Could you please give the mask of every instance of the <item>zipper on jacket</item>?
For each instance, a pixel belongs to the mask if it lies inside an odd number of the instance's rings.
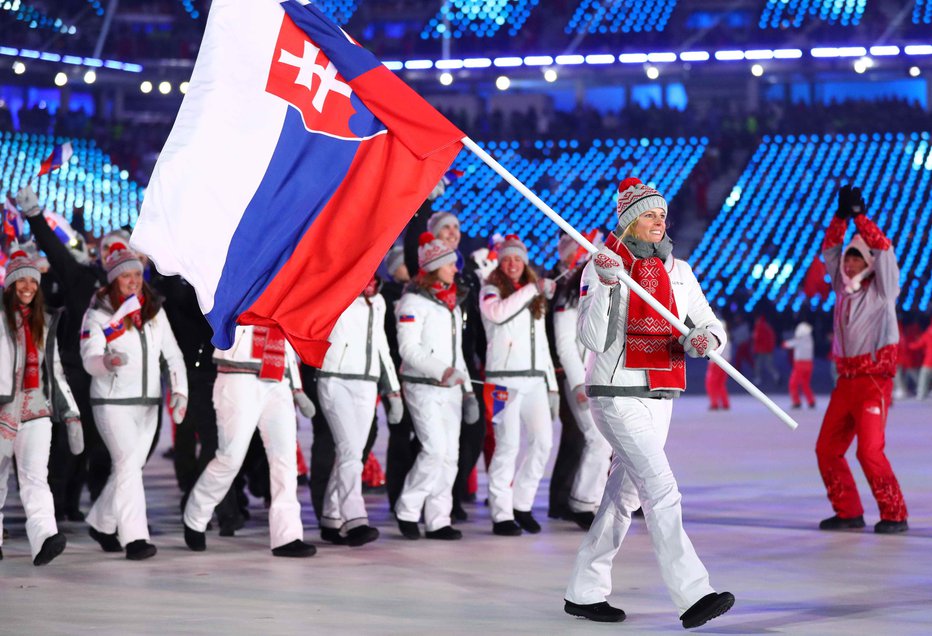
[[[368,375],[370,371],[372,362],[372,331],[374,319],[374,309],[372,304],[367,301],[368,307],[367,341],[366,342],[366,361],[363,373],[364,377]]]
[[[455,310],[450,310],[451,324],[451,341],[452,349],[451,347],[452,366],[456,369],[456,358],[457,346],[456,337],[457,333],[455,315]]]
[[[531,355],[531,370],[536,370],[536,321],[533,315],[529,312],[531,321],[530,326]]]
[[[344,348],[342,352],[341,351],[341,356],[338,362],[337,369],[337,371],[342,371],[342,364],[348,347],[348,343],[344,343]]]
[[[142,354],[142,360],[143,364],[142,369],[142,392],[141,397],[144,398],[148,397],[147,392],[148,370],[147,365],[148,354],[146,338],[144,332],[146,325],[144,324],[136,331],[138,331],[141,344]]]

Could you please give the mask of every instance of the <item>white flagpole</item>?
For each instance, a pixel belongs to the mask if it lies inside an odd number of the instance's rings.
[[[468,137],[463,137],[462,143],[533,204],[589,252],[594,253],[598,251],[596,247],[498,162]],[[709,349],[707,357],[720,367],[731,377],[763,404],[791,429],[796,429],[799,424],[718,353]],[[619,273],[619,278],[630,290],[638,295],[682,334],[686,335],[689,331],[685,324],[664,307],[626,273],[623,269]]]

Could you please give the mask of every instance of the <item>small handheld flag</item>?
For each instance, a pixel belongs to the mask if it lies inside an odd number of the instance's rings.
[[[37,177],[49,173],[58,169],[69,161],[73,154],[72,147],[70,141],[63,144],[56,144],[51,153],[41,164]]]

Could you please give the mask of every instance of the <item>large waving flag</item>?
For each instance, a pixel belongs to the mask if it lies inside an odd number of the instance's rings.
[[[366,286],[391,244],[449,167],[460,148],[463,134],[316,8],[293,0],[214,0],[188,92],[155,168],[130,244],[149,255],[164,274],[181,274],[196,288],[201,308],[214,328],[214,345],[230,348],[236,324],[279,325],[304,361],[319,366],[328,346],[326,340],[339,315]]]

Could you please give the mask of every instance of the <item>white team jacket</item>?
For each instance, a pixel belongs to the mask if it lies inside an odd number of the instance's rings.
[[[626,369],[624,357],[626,341],[625,332],[629,291],[622,282],[610,287],[600,283],[594,264],[590,262],[585,268],[581,282],[579,312],[577,326],[578,335],[583,344],[590,352],[586,367],[587,393],[592,396],[601,395],[649,397],[675,397],[679,391],[649,392],[646,370]],[[679,318],[689,327],[700,326],[708,328],[721,344],[715,350],[720,353],[727,342],[727,335],[709,305],[690,266],[685,261],[674,259],[671,254],[664,263],[669,275]]]
[[[384,384],[391,392],[400,391],[400,386],[390,354],[384,327],[386,304],[384,299],[379,293],[367,300],[363,295],[358,296],[341,315],[328,338],[330,345],[320,370],[319,377],[337,377],[347,379],[367,380],[378,382],[384,376]]]
[[[216,349],[212,358],[218,367],[218,372],[231,372],[220,369],[229,369],[235,372],[258,374],[261,368],[262,360],[252,356],[252,344],[254,327],[238,325],[235,329],[234,341],[232,347],[227,350]],[[282,382],[289,382],[293,391],[304,390],[299,370],[297,354],[286,338],[285,345],[285,371]]]
[[[554,308],[553,321],[555,346],[560,364],[565,374],[569,386],[572,390],[585,383],[585,368],[584,363],[588,352],[577,336],[577,321],[579,312],[576,306],[563,305]]]
[[[46,315],[45,330],[43,336],[44,347],[38,351],[39,355],[40,386],[44,389],[52,415],[54,421],[63,421],[66,416],[77,415],[79,411],[63,371],[56,339],[57,324],[60,314]],[[7,404],[16,400],[21,392],[19,387],[14,387],[17,368],[20,359],[26,355],[17,342],[16,333],[10,331],[6,318],[0,315],[0,404]],[[20,407],[15,407],[18,414]]]
[[[462,311],[459,304],[452,310],[428,293],[411,285],[396,304],[395,311],[400,356],[402,360],[400,375],[403,382],[421,383],[438,386],[445,370],[452,367],[469,376],[462,350],[462,338],[463,328]],[[472,384],[463,384],[464,393],[473,393]]]
[[[498,288],[493,285],[482,286],[480,294],[480,310],[487,339],[486,368],[486,378],[524,377],[537,376],[545,378],[549,391],[557,391],[558,387],[547,338],[544,318],[534,319],[528,307],[538,293],[536,285],[526,285],[507,298],[503,299]]]
[[[121,405],[158,405],[161,401],[160,362],[164,360],[168,368],[171,392],[187,396],[188,392],[186,371],[182,355],[163,309],[159,310],[155,317],[145,323],[142,329],[129,328],[121,335],[107,344],[104,330],[109,324],[113,311],[107,298],[101,299],[95,296],[83,319],[80,346],[80,352],[85,370],[92,376],[90,393],[92,405],[114,404]],[[105,352],[121,352],[127,355],[127,364],[109,371],[103,363]]]

